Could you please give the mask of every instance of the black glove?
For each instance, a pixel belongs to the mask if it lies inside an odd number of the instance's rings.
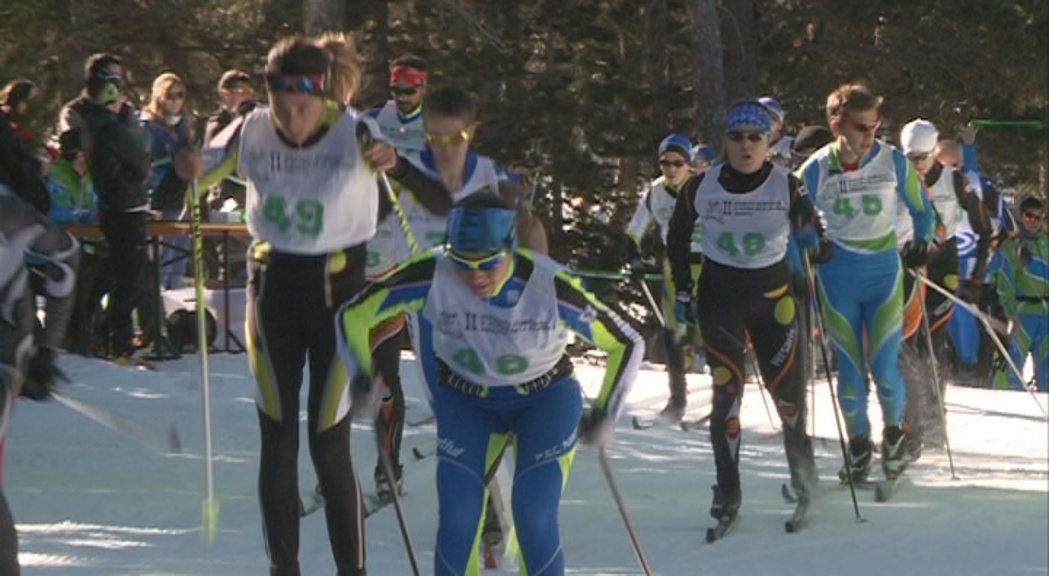
[[[981,278],[974,278],[960,284],[959,297],[964,301],[970,304],[978,304],[980,303],[983,291],[983,286]]]
[[[823,264],[829,261],[833,253],[833,245],[832,241],[825,237],[820,237],[817,242],[817,246],[810,253],[810,262],[814,264]]]
[[[930,246],[928,241],[908,241],[904,246],[901,252],[901,257],[905,266],[912,269],[921,268],[928,263]]]
[[[645,264],[638,247],[636,243],[632,240],[627,242],[627,266],[631,275],[636,276],[644,276],[645,272]]]
[[[593,409],[583,413],[579,423],[578,434],[578,441],[583,444],[603,446],[607,444],[611,438],[613,425],[602,411]]]
[[[25,381],[22,386],[21,395],[36,401],[48,400],[60,381],[65,382],[69,381],[64,372],[55,365],[55,351],[47,347],[41,347],[36,349],[28,363],[28,367]]]

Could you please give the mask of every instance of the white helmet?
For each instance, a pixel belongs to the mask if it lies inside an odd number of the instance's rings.
[[[903,150],[905,154],[919,153],[932,153],[939,139],[939,134],[937,129],[934,124],[926,120],[918,118],[907,123],[902,129],[900,139]]]

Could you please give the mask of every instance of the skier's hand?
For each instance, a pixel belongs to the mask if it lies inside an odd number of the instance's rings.
[[[392,169],[397,163],[398,158],[395,149],[386,142],[376,141],[364,149],[362,153],[364,160],[375,170],[381,172],[385,172]]]
[[[929,258],[929,242],[923,241],[912,241],[907,242],[904,246],[901,252],[901,257],[905,266],[912,269],[920,268],[926,265]]]
[[[814,249],[810,251],[810,262],[814,264],[823,264],[827,262],[831,259],[833,252],[833,244],[827,237],[820,237]]]
[[[173,163],[173,168],[180,179],[187,181],[198,178],[204,174],[204,164],[203,157],[200,152],[187,148],[182,148],[174,154]]]
[[[983,290],[983,284],[981,278],[973,278],[962,283],[959,292],[959,297],[967,303],[975,305],[980,303]]]
[[[580,419],[578,431],[578,439],[580,443],[590,445],[595,445],[599,447],[607,446],[611,439],[614,426],[614,422],[611,422],[603,412],[603,411],[592,409],[585,412]]]
[[[679,324],[687,326],[695,324],[697,315],[695,300],[692,295],[686,292],[678,292],[675,301],[675,318]]]
[[[39,347],[33,353],[29,361],[25,380],[20,395],[36,401],[41,401],[50,399],[52,393],[56,388],[59,382],[68,382],[68,378],[63,371],[55,365],[55,351],[48,347]]]

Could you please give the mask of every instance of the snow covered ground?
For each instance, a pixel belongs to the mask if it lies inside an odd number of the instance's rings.
[[[857,522],[848,490],[835,487],[841,456],[826,381],[816,382],[816,434],[828,440],[814,442],[825,491],[806,530],[788,536],[782,526],[791,511],[778,492],[787,475],[782,449],[756,388],[748,385],[742,418],[745,427],[741,461],[744,501],[738,526],[725,540],[709,545],[704,542],[714,470],[707,432],[665,427],[635,432],[629,415],[653,416],[664,403],[666,375],[655,366],[639,376],[610,453],[614,473],[653,573],[663,575],[717,575],[1048,574],[1049,566],[1049,430],[1030,394],[953,387],[948,390],[949,432],[957,481],[951,478],[945,452],[928,452],[909,470],[908,479],[890,503],[876,505],[872,491],[858,491],[863,522]],[[184,452],[169,456],[95,423],[57,403],[18,402],[7,442],[5,491],[17,521],[24,574],[87,576],[261,575],[267,572],[256,493],[258,439],[252,384],[244,355],[218,355],[210,358],[216,491],[221,507],[215,544],[203,544],[199,527],[204,490],[202,421],[198,365],[195,356],[162,363],[154,373],[67,355],[60,362],[75,383],[65,387],[66,394],[136,420],[163,435],[174,424]],[[641,573],[593,451],[583,448],[577,456],[560,514],[569,574],[618,575]],[[436,524],[433,457],[415,462],[410,448],[432,443],[433,427],[407,428],[404,449],[407,518],[424,572],[431,573]],[[368,572],[376,576],[411,574],[393,512],[390,506],[367,520]],[[334,574],[323,517],[316,513],[303,521],[300,557],[304,575]],[[374,444],[369,425],[354,426],[353,453],[366,489],[371,490]],[[709,378],[692,375],[689,414],[702,415],[709,404]],[[408,380],[409,420],[429,413],[420,386]],[[602,369],[580,364],[579,377],[591,395],[599,384]],[[300,459],[300,488],[311,491],[315,478],[303,448]],[[516,573],[508,560],[500,573]]]

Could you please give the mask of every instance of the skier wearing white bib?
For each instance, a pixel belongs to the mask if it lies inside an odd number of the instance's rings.
[[[566,571],[558,526],[559,499],[576,449],[577,427],[583,440],[606,443],[643,357],[643,341],[636,331],[590,294],[570,272],[544,256],[518,247],[514,227],[516,211],[496,195],[478,192],[457,203],[449,217],[447,249],[415,256],[386,278],[373,283],[342,308],[337,316],[340,350],[353,382],[355,410],[366,410],[374,372],[368,345],[368,329],[387,318],[407,310],[417,311],[418,323],[414,335],[436,419],[438,439],[437,487],[439,518],[433,573],[439,576],[479,574],[478,540],[486,501],[485,475],[511,432],[514,438],[513,516],[522,557],[522,574],[560,576]],[[588,413],[582,418],[581,392],[566,350],[569,329],[608,353],[605,380]]]
[[[742,500],[738,464],[741,440],[740,409],[745,379],[744,359],[749,338],[753,343],[759,369],[774,400],[783,424],[785,446],[793,488],[800,499],[809,499],[817,479],[811,441],[805,430],[806,384],[797,356],[800,338],[797,301],[793,293],[787,257],[787,244],[789,231],[815,228],[818,249],[814,258],[820,261],[830,258],[829,249],[811,202],[797,178],[766,159],[773,119],[768,109],[756,100],[734,103],[725,117],[727,163],[717,164],[690,182],[679,196],[666,241],[676,289],[679,321],[693,323],[698,316],[714,385],[710,427],[717,477],[710,514],[724,524],[734,521]],[[705,262],[697,283],[693,283],[690,272],[690,246],[693,228],[702,224]]]

